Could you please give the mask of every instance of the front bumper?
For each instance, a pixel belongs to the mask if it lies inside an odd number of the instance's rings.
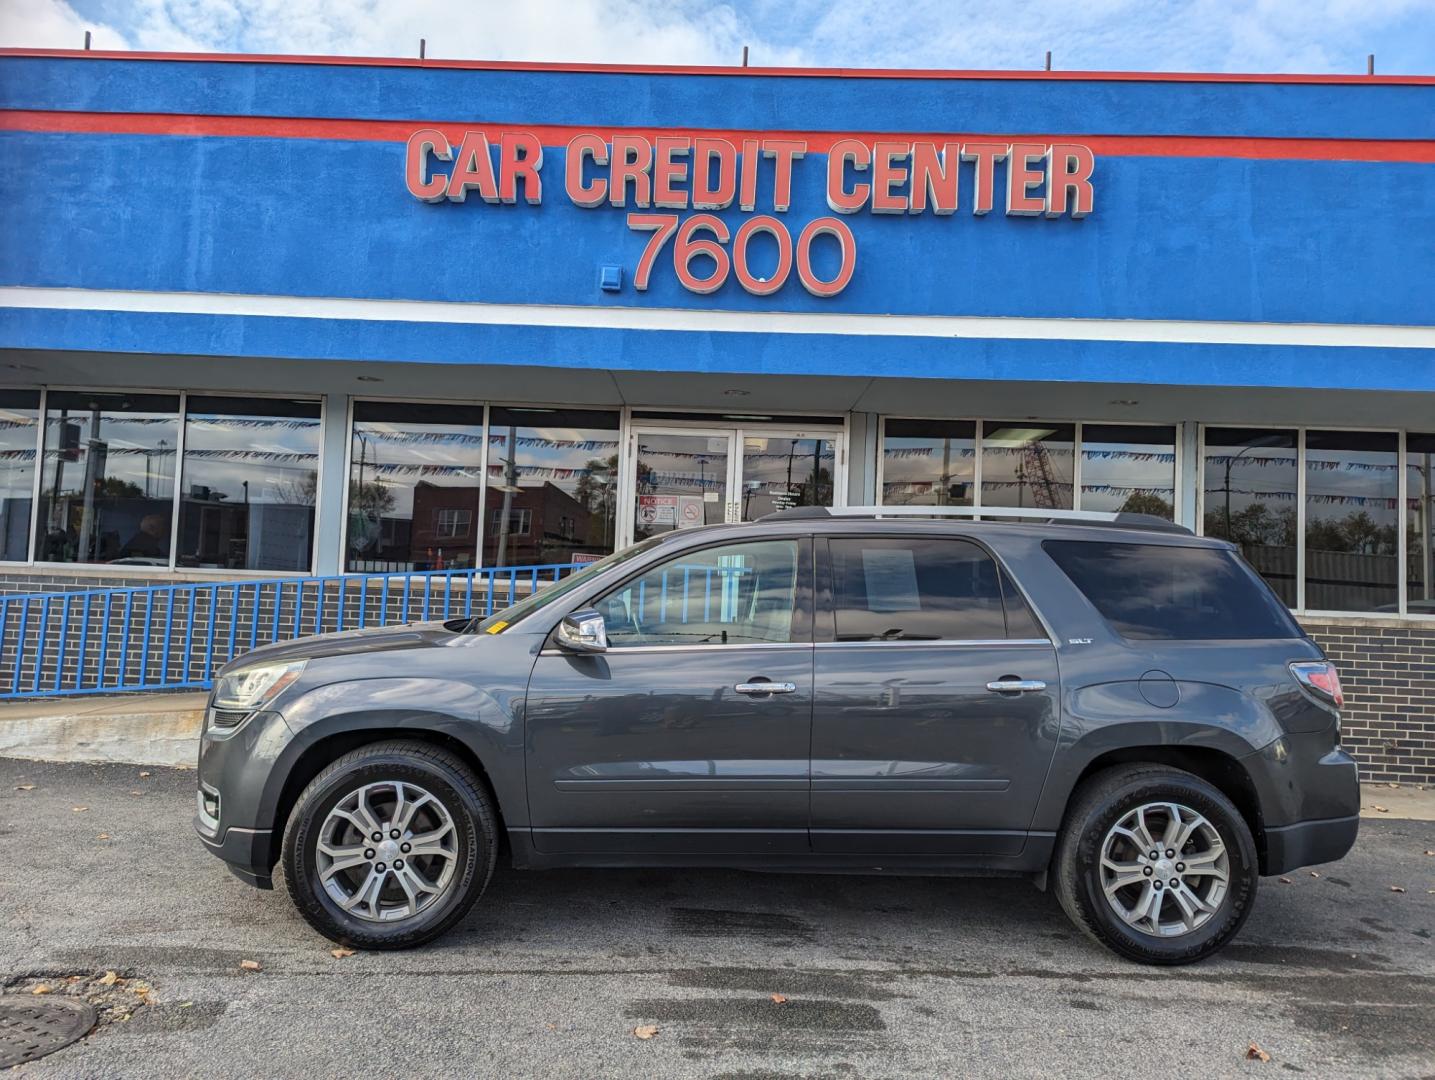
[[[278,856],[278,839],[275,832],[273,779],[276,760],[292,740],[292,733],[278,712],[257,712],[232,731],[214,730],[207,721],[201,737],[198,766],[198,804],[193,821],[196,833],[209,851],[225,862],[241,880],[261,888],[272,888],[272,872]]]

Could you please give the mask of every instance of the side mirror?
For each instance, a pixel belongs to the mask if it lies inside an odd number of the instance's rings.
[[[570,651],[584,653],[599,653],[607,651],[608,645],[604,618],[597,610],[586,609],[571,613],[562,620],[557,628],[556,641],[559,646]]]

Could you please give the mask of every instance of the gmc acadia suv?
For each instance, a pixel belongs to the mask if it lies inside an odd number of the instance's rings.
[[[456,924],[485,890],[501,848],[517,868],[670,866],[902,874],[1023,874],[1052,889],[1075,924],[1123,956],[1148,963],[1179,964],[1211,955],[1235,934],[1251,910],[1259,877],[1343,857],[1357,837],[1357,766],[1340,745],[1341,692],[1335,669],[1233,548],[1155,518],[1036,511],[786,510],[755,523],[681,530],[626,548],[488,618],[351,631],[268,646],[236,659],[219,674],[201,742],[196,827],[204,843],[243,879],[268,889],[277,864],[300,913],[324,936],[364,948],[400,948],[428,941]]]

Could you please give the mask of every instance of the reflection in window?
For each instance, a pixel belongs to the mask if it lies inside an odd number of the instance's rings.
[[[487,506],[492,526],[485,535],[485,565],[503,566],[581,562],[613,551],[615,542],[619,420],[618,412],[565,409],[494,408],[490,417]]]
[[[186,422],[176,566],[305,572],[311,568],[320,441],[320,405],[313,402],[191,395],[186,402]]]
[[[1397,611],[1398,440],[1395,433],[1310,431],[1306,433],[1305,607],[1310,610]]]
[[[1175,427],[1169,426],[1111,425],[1083,424],[1081,444],[1081,510],[1141,513],[1174,520],[1176,462]]]
[[[30,526],[39,414],[39,392],[34,390],[0,390],[0,560],[21,561],[28,559]]]
[[[367,572],[468,568],[476,565],[477,539],[473,530],[460,537],[451,526],[464,512],[477,521],[482,484],[483,407],[360,401],[354,403],[349,474],[346,569]]]
[[[885,420],[883,433],[881,503],[887,505],[932,505],[969,506],[973,505],[975,470],[975,421],[913,420],[889,418]]]
[[[1026,421],[986,421],[983,428],[981,498],[983,506],[1072,509],[1075,425]]]
[[[695,644],[732,645],[791,642],[799,547],[794,539],[733,544],[686,553],[644,573],[594,605],[603,614],[610,647]]]
[[[1407,610],[1410,614],[1435,615],[1435,433],[1425,434],[1409,433],[1406,437],[1407,565]]]
[[[743,442],[742,487],[742,521],[752,521],[771,513],[796,507],[829,506],[833,503],[833,476],[836,459],[836,442],[832,439],[808,437],[798,438],[779,436],[745,436]]]
[[[174,395],[69,392],[55,391],[48,394],[36,550],[38,560],[71,563],[111,563],[165,567],[169,565],[179,398]]]
[[[982,549],[966,541],[938,539],[834,538],[830,542],[836,641],[895,641],[1000,639],[1008,635],[997,565]]]
[[[1296,605],[1297,457],[1296,431],[1214,427],[1206,429],[1203,469],[1204,534],[1237,543],[1248,562],[1259,572],[1288,606]]]

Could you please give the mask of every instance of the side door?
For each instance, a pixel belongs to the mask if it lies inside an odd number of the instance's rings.
[[[526,752],[530,813],[536,848],[548,852],[769,853],[808,852],[809,760],[812,711],[812,552],[807,536],[731,542],[683,552],[629,580],[593,604],[604,615],[608,650],[580,656],[546,644],[531,674],[526,703]]]
[[[984,547],[957,537],[907,535],[831,537],[818,561],[819,603],[815,651],[812,804],[812,848],[824,852],[995,855],[1020,853],[1055,747],[1059,729],[1059,688],[1055,647],[1009,578]]]

